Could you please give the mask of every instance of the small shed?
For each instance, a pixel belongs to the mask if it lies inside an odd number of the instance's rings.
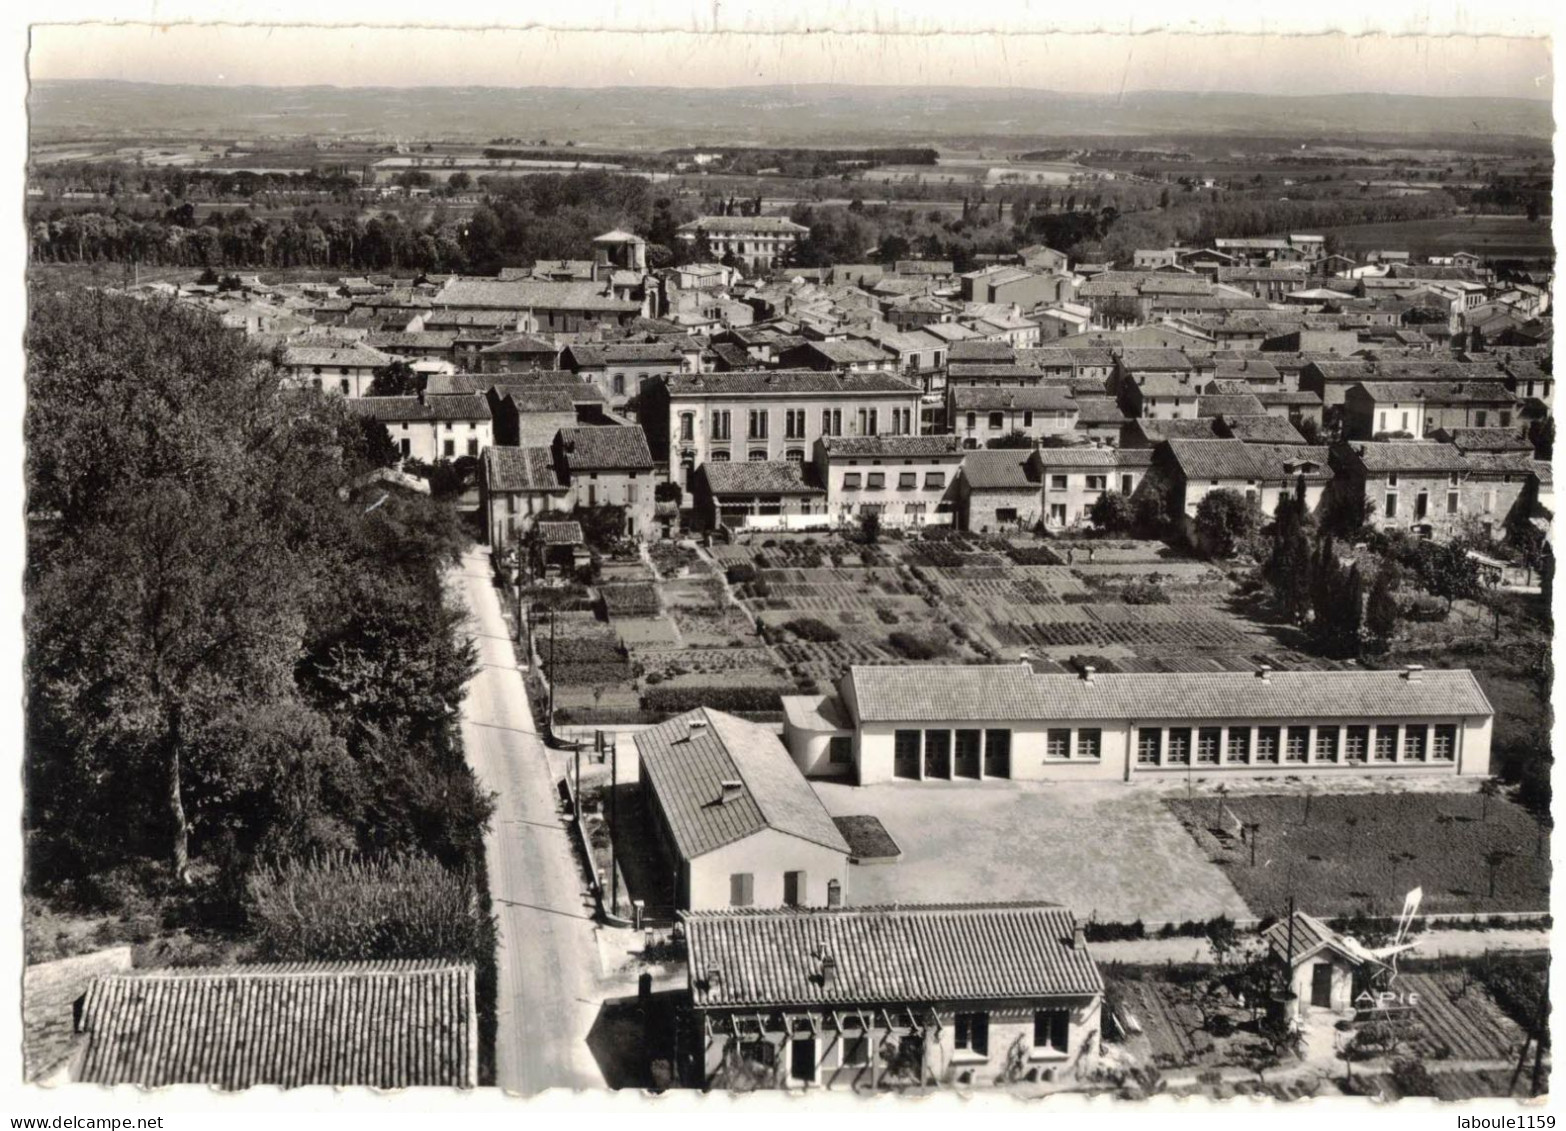
[[[590,556],[586,547],[584,533],[578,520],[563,521],[540,521],[535,524],[533,547],[535,555],[534,569],[539,575],[552,567],[564,573],[574,573],[577,568],[589,561]]]
[[[1277,922],[1263,933],[1263,940],[1272,958],[1289,968],[1289,986],[1296,1015],[1300,1018],[1319,1010],[1345,1014],[1353,1011],[1355,997],[1368,983],[1372,971],[1382,965],[1381,961],[1351,937],[1339,934],[1319,919],[1303,912],[1296,912],[1291,919]]]

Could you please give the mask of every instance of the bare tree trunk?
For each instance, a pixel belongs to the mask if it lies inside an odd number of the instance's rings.
[[[171,859],[175,881],[182,886],[190,884],[188,847],[188,824],[183,803],[181,777],[182,711],[177,704],[171,711],[169,738],[167,797],[172,827]]]

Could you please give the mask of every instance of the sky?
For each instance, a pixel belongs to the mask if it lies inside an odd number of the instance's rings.
[[[223,85],[454,86],[722,86],[815,83],[1035,88],[1086,93],[1139,90],[1232,91],[1278,94],[1379,93],[1551,98],[1553,62],[1548,38],[1540,35],[1431,35],[1388,21],[1404,34],[1239,35],[1199,33],[1237,23],[1186,21],[1181,31],[1029,33],[1015,20],[1006,34],[983,33],[985,24],[945,21],[946,34],[915,18],[845,31],[676,30],[590,31],[553,28],[413,28],[162,24],[33,25],[28,71],[34,80],[101,79]],[[1537,32],[1539,26],[1513,20],[1502,29]],[[724,23],[742,29],[762,26],[752,19]],[[602,27],[628,26],[622,17],[598,21]]]

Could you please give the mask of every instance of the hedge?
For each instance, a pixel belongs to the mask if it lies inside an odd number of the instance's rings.
[[[641,698],[642,710],[667,715],[679,714],[700,707],[705,707],[728,712],[774,712],[782,710],[780,695],[794,691],[789,687],[745,685],[704,687],[659,685],[645,689]]]
[[[601,637],[578,637],[556,638],[552,646],[547,632],[538,635],[537,640],[539,654],[544,663],[556,662],[562,664],[616,664],[624,662],[627,656],[615,640]]]
[[[805,617],[794,619],[784,622],[783,626],[801,639],[812,642],[827,643],[837,642],[841,635],[832,627],[819,619]]]
[[[742,563],[730,566],[726,571],[726,579],[732,585],[748,584],[756,579],[757,572],[754,566]]]

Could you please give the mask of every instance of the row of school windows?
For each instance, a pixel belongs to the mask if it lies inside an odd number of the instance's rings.
[[[1147,727],[1137,729],[1136,763],[1142,766],[1173,766],[1235,764],[1319,763],[1332,764],[1420,762],[1445,762],[1454,760],[1457,742],[1457,725],[1396,724],[1356,725],[1167,728]]]
[[[771,410],[755,409],[747,411],[747,439],[767,439],[771,433]],[[784,439],[807,439],[807,409],[786,409],[784,413]],[[912,408],[889,408],[888,415],[891,435],[915,435]],[[724,441],[732,438],[732,410],[714,410],[711,414],[711,440]],[[857,412],[857,434],[871,436],[880,434],[880,410],[876,408],[859,408]],[[843,436],[843,409],[822,409],[820,420],[820,434],[824,436]],[[695,442],[695,414],[687,412],[679,416],[679,434],[681,442]]]

